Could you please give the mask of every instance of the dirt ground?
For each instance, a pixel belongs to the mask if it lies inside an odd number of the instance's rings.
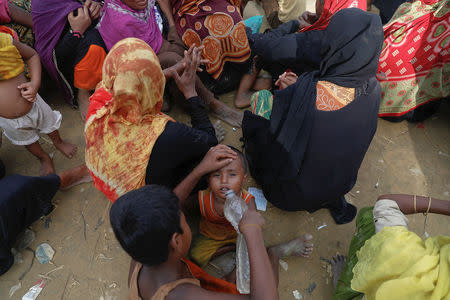
[[[29,248],[34,249],[41,243],[48,242],[56,252],[52,261],[44,266],[36,260],[32,261],[32,253],[26,250],[22,251],[22,262],[15,264],[12,269],[0,278],[0,299],[20,299],[37,280],[45,277],[46,285],[38,299],[125,299],[127,292],[127,275],[130,260],[117,243],[110,227],[108,217],[110,202],[89,183],[57,193],[54,199],[58,206],[49,217],[47,229],[44,220],[39,220],[31,226],[37,237]],[[390,123],[380,119],[377,132],[360,170],[358,180],[354,188],[347,196],[359,208],[373,204],[378,195],[385,193],[412,193],[450,200],[450,103],[443,104],[437,114],[422,124]],[[355,226],[354,222],[344,225],[336,226],[326,209],[312,214],[304,212],[283,212],[270,205],[264,215],[266,222],[264,233],[266,244],[271,245],[289,240],[301,234],[310,233],[314,236],[314,252],[310,258],[287,258],[288,270],[280,269],[279,292],[282,300],[295,299],[292,292],[297,289],[305,299],[331,299],[332,291],[331,277],[320,258],[330,258],[337,253],[346,253]],[[54,153],[55,170],[60,171],[81,164],[84,160],[83,124],[77,111],[62,103],[60,95],[55,93],[45,98],[53,108],[61,111],[64,116],[60,132],[64,138],[78,145],[80,152],[70,161],[54,149],[45,135],[40,140],[47,152]],[[8,174],[38,175],[39,163],[24,147],[13,146],[4,137],[0,155],[1,159],[5,162]],[[450,218],[430,214],[426,230],[430,235],[449,234]],[[240,147],[241,130],[223,124],[227,131],[225,143]],[[424,218],[421,214],[409,217],[411,228],[420,235],[423,235]],[[175,107],[170,114],[181,122],[189,122],[187,115]],[[10,288],[20,283],[21,287],[9,298]],[[226,103],[232,103],[233,93],[221,97]],[[257,186],[250,179],[247,186]],[[307,290],[315,284],[315,288],[310,294]],[[326,224],[322,229],[317,228]]]

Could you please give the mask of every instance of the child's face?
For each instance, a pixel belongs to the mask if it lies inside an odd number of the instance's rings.
[[[247,176],[244,172],[241,159],[239,157],[234,160],[228,165],[210,174],[208,179],[209,183],[210,190],[213,192],[215,199],[220,199],[224,200],[226,198],[225,193],[229,190],[233,190],[238,195],[239,195]]]
[[[129,7],[135,10],[142,10],[147,8],[148,4],[148,0],[122,0],[123,3]]]

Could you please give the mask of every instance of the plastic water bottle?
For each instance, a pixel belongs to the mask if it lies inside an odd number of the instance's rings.
[[[241,220],[243,215],[248,208],[248,207],[245,201],[235,194],[233,190],[226,191],[226,199],[224,207],[224,214],[226,218],[232,225],[238,234],[236,248],[236,283],[238,291],[242,294],[250,294],[250,266],[247,247],[246,242],[244,236],[240,233],[239,228],[239,224]]]

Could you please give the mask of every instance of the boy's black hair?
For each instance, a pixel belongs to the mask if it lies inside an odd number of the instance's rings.
[[[180,210],[179,199],[172,191],[165,187],[157,185],[147,185],[139,189],[129,192],[117,199],[110,209],[110,221],[116,237],[123,248],[133,259],[147,266],[158,265],[168,260],[169,249],[168,245],[174,233],[182,233],[180,222]]]
[[[243,170],[244,170],[244,174],[247,174],[248,170],[248,166],[247,161],[243,153],[238,149],[233,146],[229,145],[226,145],[229,147],[238,154],[239,157],[241,161]]]

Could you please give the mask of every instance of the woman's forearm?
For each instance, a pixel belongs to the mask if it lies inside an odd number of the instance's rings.
[[[427,212],[446,215],[450,215],[450,201],[427,197],[421,196],[417,196],[405,194],[387,194],[379,196],[377,200],[381,200],[385,199],[392,200],[396,202],[400,209],[404,214],[423,213]],[[414,206],[414,202],[416,203]]]
[[[8,6],[10,11],[11,19],[16,22],[26,26],[30,28],[33,28],[33,23],[31,14],[27,11],[17,6],[13,3],[8,3]]]
[[[158,3],[162,11],[166,17],[168,21],[170,27],[175,25],[174,19],[172,13],[172,9],[171,5],[170,0],[157,0]]]

